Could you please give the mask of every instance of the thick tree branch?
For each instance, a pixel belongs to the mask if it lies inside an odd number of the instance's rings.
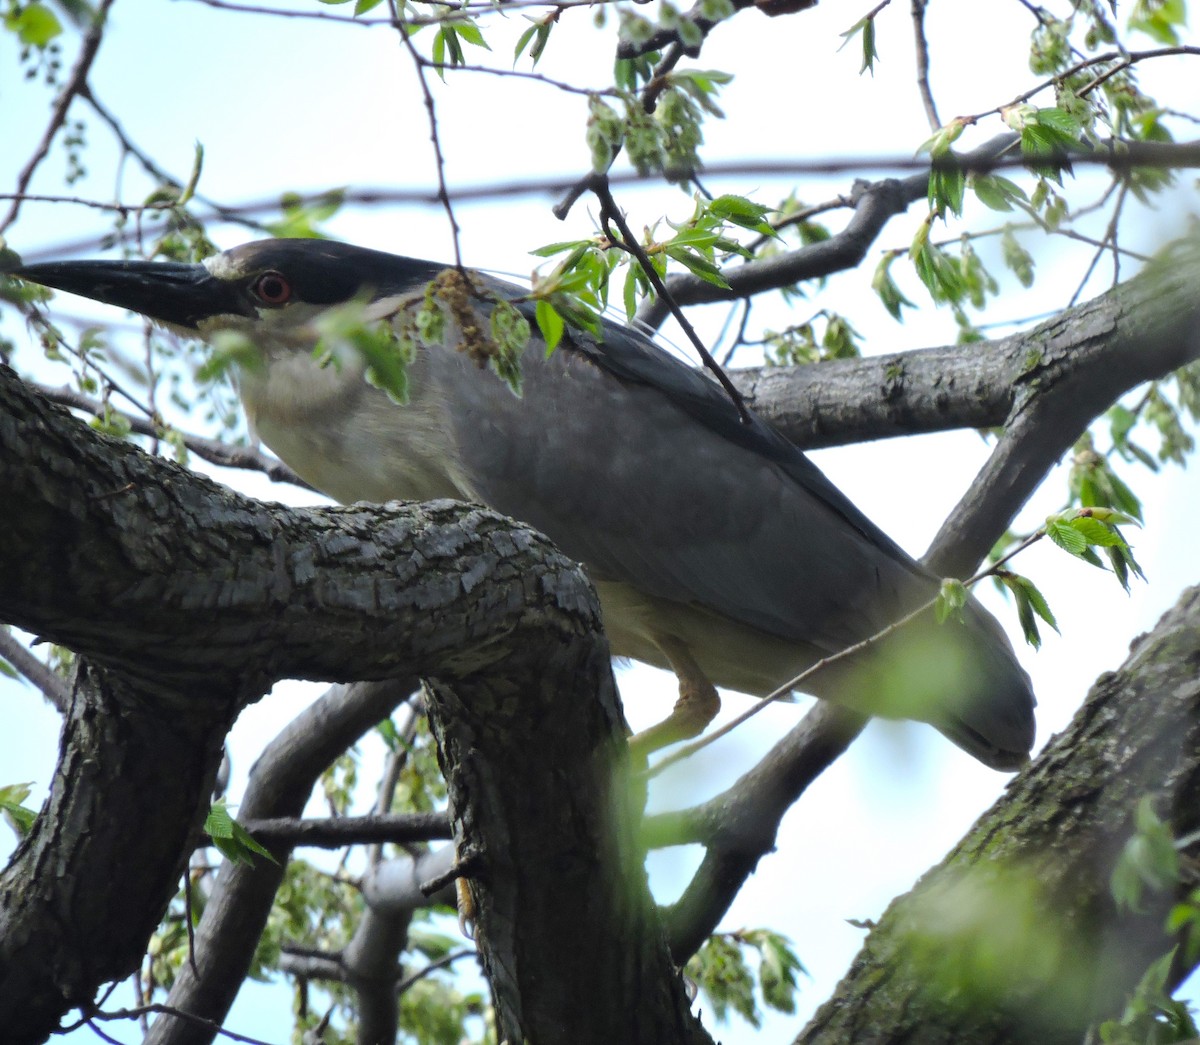
[[[845,751],[867,721],[853,712],[823,702],[816,705],[766,757],[725,792],[683,813],[654,816],[645,823],[644,840],[649,847],[700,842],[707,848],[704,859],[678,901],[664,910],[663,916],[673,957],[682,966],[710,935],[762,857],[773,850],[780,821],[809,785]]]
[[[1071,447],[1094,418],[1127,390],[1200,358],[1200,256],[1194,243],[1152,263],[1142,275],[1079,309],[1070,310],[1037,328],[1027,339],[1023,374],[1014,379],[1015,409],[997,446],[974,483],[940,530],[926,559],[935,570],[947,576],[967,576],[994,545],[1052,465]]]
[[[144,865],[125,932],[109,947],[87,939],[88,966],[66,979],[51,959],[102,918],[56,917],[35,956],[0,950],[0,1025],[22,1027],[14,1042],[39,1041],[70,1004],[85,1004],[100,981],[125,974],[168,900],[220,760],[222,736],[235,713],[280,677],[389,677],[413,672],[428,676],[461,854],[469,848],[481,952],[494,984],[499,1022],[508,1037],[549,1043],[705,1041],[673,969],[649,899],[619,768],[624,752],[624,729],[594,595],[580,571],[532,531],[486,511],[454,503],[298,510],[239,498],[176,466],[95,434],[39,397],[6,369],[0,369],[0,492],[14,521],[0,549],[0,617],[76,649],[134,689],[118,702],[148,704],[145,713],[122,712],[99,699],[79,699],[81,722],[106,727],[103,758],[90,731],[76,746],[84,764],[120,765],[124,741],[107,720],[131,718],[146,746],[166,727],[178,731],[192,760],[172,756],[173,801],[146,783],[114,807],[107,790],[66,762],[52,791],[50,809],[83,801],[86,813],[45,820],[37,838],[20,849],[3,880],[4,916],[15,919],[0,948],[30,940],[64,894],[63,881],[86,883],[93,912],[121,908],[112,860],[132,849],[123,832],[134,829]],[[201,976],[183,1009],[198,1014],[211,939],[203,923],[196,939]],[[599,989],[609,1001],[607,1017],[582,1019],[577,999]],[[593,942],[585,962],[572,953],[580,934]],[[578,793],[562,783],[586,766]],[[144,770],[155,775],[164,763],[145,754]],[[60,869],[53,875],[35,873],[47,859]],[[145,822],[172,824],[147,837]],[[241,924],[239,935],[256,939],[256,926]],[[75,833],[104,844],[78,846]],[[176,988],[188,995],[188,969]]]
[[[0,658],[6,661],[42,693],[59,713],[65,715],[69,707],[71,692],[70,684],[17,640],[7,629],[0,628]]]
[[[793,367],[755,367],[729,372],[752,408],[805,450],[874,439],[957,429],[1002,427],[1018,412],[1036,409],[1040,400],[1071,391],[1072,414],[1092,418],[1104,411],[1119,395],[1199,358],[1194,287],[1200,284],[1200,255],[1185,243],[1180,250],[1124,284],[1031,329],[996,340]]]
[[[200,827],[235,706],[194,689],[151,687],[83,662],[79,669],[49,797],[34,825],[0,876],[0,1019],[5,1041],[18,1045],[43,1041],[72,1007],[88,1010],[99,985],[125,977],[138,968],[147,942],[183,872],[192,836]]]
[[[360,1040],[390,1042],[396,1039],[398,1019],[397,997],[402,973],[398,961],[414,912],[435,903],[454,905],[455,888],[447,886],[428,896],[423,887],[429,880],[443,876],[455,866],[455,848],[448,846],[416,857],[400,857],[373,865],[361,885],[367,909],[342,954],[344,978],[357,992]]]
[[[887,910],[838,989],[796,1041],[808,1043],[911,1041],[965,1045],[1035,1041],[1052,1045],[1080,1042],[1091,1022],[1116,1013],[1149,964],[1173,946],[1163,929],[1166,913],[1187,887],[1157,893],[1147,887],[1141,911],[1119,912],[1108,882],[1116,859],[1133,829],[1133,811],[1147,795],[1178,838],[1200,829],[1200,589],[1190,589],[1148,636],[1139,639],[1121,670],[1101,677],[1072,723],[1012,785],[945,860]]]

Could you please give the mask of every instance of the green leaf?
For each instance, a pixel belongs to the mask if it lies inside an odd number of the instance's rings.
[[[485,49],[491,50],[478,25],[473,21],[455,22],[454,27],[458,36],[469,44]]]
[[[212,384],[222,379],[236,366],[254,373],[265,372],[265,362],[262,351],[252,339],[244,333],[231,330],[216,331],[207,339],[210,350],[206,359],[196,370],[195,378],[199,384]]]
[[[451,953],[461,948],[462,942],[460,938],[450,936],[421,929],[413,929],[408,932],[407,939],[407,949],[420,953],[430,961],[439,961]]]
[[[689,961],[686,967],[686,974],[705,993],[712,1004],[714,1015],[722,1022],[731,1008],[756,1028],[761,1025],[761,1017],[754,1000],[754,979],[737,940],[726,934],[718,934],[709,938]]]
[[[777,232],[764,220],[772,208],[752,201],[742,196],[727,194],[715,198],[708,206],[709,213],[723,220],[766,235],[775,236]]]
[[[564,319],[553,305],[548,300],[539,299],[535,307],[535,318],[543,339],[546,344],[546,355],[552,353],[559,343],[563,335],[565,327]]]
[[[997,574],[998,578],[1014,597],[1020,623],[1027,643],[1035,649],[1039,649],[1041,645],[1041,637],[1036,618],[1040,617],[1058,633],[1059,629],[1055,618],[1041,591],[1026,577],[1007,571],[1002,571]]]
[[[1068,524],[1083,536],[1089,546],[1097,546],[1104,547],[1120,545],[1125,543],[1118,531],[1091,515],[1085,515],[1071,519]]]
[[[903,294],[891,275],[890,267],[898,255],[889,251],[884,254],[876,268],[872,281],[872,287],[879,297],[881,302],[894,319],[902,321],[901,308],[916,306]]]
[[[941,215],[946,209],[961,217],[966,183],[966,173],[960,168],[947,168],[935,167],[930,174],[927,193],[929,205]]]
[[[1052,542],[1074,555],[1082,557],[1088,546],[1086,538],[1076,529],[1060,518],[1055,517],[1047,520],[1046,527],[1046,533]]]
[[[928,153],[935,158],[951,154],[951,146],[961,135],[966,127],[963,121],[956,119],[936,130],[934,134],[920,145],[917,150],[918,155],[922,153]]]
[[[1173,888],[1179,880],[1179,859],[1172,830],[1155,813],[1151,796],[1147,795],[1141,798],[1134,817],[1134,832],[1127,841],[1114,867],[1110,881],[1110,890],[1118,906],[1126,910],[1141,911],[1143,890],[1161,893]]]
[[[205,821],[204,830],[210,837],[215,847],[232,863],[252,866],[255,855],[264,857],[274,863],[279,863],[270,852],[253,839],[251,835],[232,818],[223,799],[212,806]]]
[[[1082,128],[1077,118],[1062,108],[1055,107],[1038,109],[1035,118],[1037,125],[1055,132],[1064,144],[1073,144],[1078,141]]]
[[[974,174],[970,179],[970,186],[980,201],[990,209],[998,211],[1011,211],[1015,201],[1027,201],[1028,197],[1022,188],[1007,178],[993,174]]]
[[[1020,244],[1011,228],[1006,228],[1001,239],[1001,247],[1004,263],[1016,276],[1019,282],[1025,287],[1031,287],[1034,279],[1034,259]]]
[[[489,359],[489,366],[508,386],[515,396],[521,397],[523,389],[523,376],[520,362],[522,353],[530,338],[530,324],[518,308],[509,301],[502,299],[494,302],[489,321],[489,329],[496,351]]]
[[[935,604],[935,616],[939,624],[943,623],[952,616],[957,618],[961,617],[961,612],[967,601],[967,589],[961,580],[947,578],[942,580],[938,595]]]
[[[32,785],[27,783],[0,786],[0,813],[20,838],[24,838],[32,827],[37,815],[37,812],[22,805],[31,792]]]
[[[1187,25],[1187,6],[1184,0],[1140,0],[1135,5],[1129,19],[1129,29],[1144,33],[1159,43],[1168,46],[1177,46],[1180,42],[1178,29]]]
[[[840,35],[843,39],[843,44],[838,48],[840,52],[855,36],[862,35],[862,62],[859,73],[870,70],[873,75],[874,65],[879,56],[876,47],[876,38],[874,18],[873,14],[861,19]]]
[[[729,285],[718,267],[710,261],[694,251],[679,247],[667,246],[666,251],[668,256],[682,264],[694,274],[709,283],[724,289],[729,289]]]
[[[797,989],[797,973],[805,972],[804,967],[791,947],[788,939],[778,934],[764,930],[756,930],[743,934],[749,942],[758,941],[761,957],[759,971],[759,980],[764,1003],[775,1010],[790,1014],[795,1012],[795,997]]]
[[[62,26],[57,17],[45,4],[33,1],[15,13],[7,13],[4,18],[5,27],[16,34],[22,44],[43,49],[63,32]]]

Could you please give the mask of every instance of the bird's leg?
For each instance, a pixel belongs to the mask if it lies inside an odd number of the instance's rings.
[[[720,699],[716,689],[692,656],[686,644],[673,636],[654,635],[654,641],[666,658],[677,677],[679,685],[679,697],[670,715],[661,722],[633,736],[629,741],[631,752],[635,758],[641,758],[663,747],[698,736],[720,711]]]

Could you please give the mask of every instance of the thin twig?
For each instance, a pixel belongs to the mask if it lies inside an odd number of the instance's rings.
[[[1122,182],[1103,238],[1095,244],[1096,249],[1084,274],[1067,304],[1068,309],[1077,303],[1083,292],[1086,285],[1104,253],[1111,252],[1113,257],[1113,286],[1119,282],[1120,272],[1120,263],[1122,251],[1117,242],[1119,222],[1128,193],[1128,182]]]
[[[305,489],[314,489],[293,472],[287,465],[253,448],[232,446],[219,440],[206,438],[188,433],[181,433],[181,441],[190,452],[214,465],[263,473],[274,482],[286,482]],[[147,418],[119,411],[70,388],[57,388],[31,382],[30,384],[51,401],[63,406],[88,412],[97,418],[118,417],[128,424],[132,433],[152,438],[162,438],[170,431],[179,431],[157,418]]]
[[[185,868],[183,883],[184,905],[184,922],[188,945],[188,961],[192,974],[199,979],[200,974],[196,960],[192,896],[191,868]]]
[[[704,169],[708,179],[739,177],[805,177],[885,171],[898,172],[927,172],[932,169],[953,169],[968,173],[983,173],[1030,166],[1031,160],[1015,151],[976,156],[955,154],[931,163],[927,156],[831,157],[787,160],[755,159],[710,163]],[[1183,169],[1200,167],[1200,141],[1176,142],[1103,141],[1093,149],[1084,148],[1036,157],[1037,167],[1102,166],[1119,171],[1140,167]],[[479,184],[455,189],[446,193],[451,203],[562,193],[570,189],[576,198],[589,190],[592,174],[583,183],[570,176]],[[437,189],[398,189],[373,187],[337,192],[344,203],[362,206],[402,204],[442,204]],[[124,241],[109,234],[55,244],[24,256],[26,262],[51,259]],[[278,210],[278,196],[224,208],[222,213],[200,215],[200,220],[225,220]],[[643,175],[631,170],[607,175],[610,187],[658,182],[658,175]],[[136,206],[82,200],[72,197],[35,197],[50,202],[81,203],[99,209],[135,212]],[[330,190],[302,194],[297,201],[299,205],[329,199]],[[0,192],[0,200],[15,199],[17,194]]]
[[[422,65],[439,73],[449,72],[481,73],[503,78],[512,78],[528,80],[544,84],[564,92],[588,96],[601,96],[620,97],[620,92],[615,88],[594,88],[582,87],[535,72],[472,64],[438,63],[421,58]]]
[[[97,99],[90,86],[85,84],[78,94],[92,109],[109,128],[118,141],[123,151],[137,160],[145,172],[162,183],[177,189],[182,189],[184,183],[161,168],[153,158],[134,143],[117,117]],[[226,209],[224,205],[212,198],[197,192],[193,198],[208,207],[223,220],[257,231],[265,231],[265,225]],[[130,208],[128,212],[151,210],[169,210],[176,206],[174,202],[163,201],[147,204],[138,208]]]
[[[924,24],[927,0],[913,0],[911,9],[917,64],[917,83],[924,108],[932,130],[938,130],[942,125],[929,83],[929,74],[930,60]]]
[[[1083,58],[1073,65],[1024,92],[1015,96],[1008,102],[973,115],[960,118],[964,124],[975,124],[987,116],[1003,114],[1006,109],[1029,100],[1043,91],[1055,87],[1070,77],[1089,68],[1109,62],[1117,62],[1119,67],[1115,72],[1143,61],[1162,57],[1186,55],[1200,56],[1200,46],[1188,45],[1179,45],[1131,52],[1111,51]],[[1100,75],[1079,92],[1080,96],[1102,84],[1112,72]]]
[[[426,70],[428,63],[415,47],[408,28],[401,19],[395,0],[389,0],[389,8],[395,21],[395,27],[412,59],[421,89],[430,127],[430,139],[434,152],[438,190],[435,196],[446,213],[451,229],[456,268],[462,271],[464,267],[461,254],[460,229],[456,219],[445,176],[445,162],[442,150],[435,103],[427,81]]]
[[[147,1014],[170,1016],[192,1025],[204,1028],[216,1034],[247,1045],[274,1045],[271,1042],[227,1030],[217,1022],[165,1004],[152,1003],[130,1009],[125,1009],[106,1012],[96,1011],[88,1013],[88,1023],[93,1020],[113,1021],[118,1020],[128,1020]],[[97,1028],[92,1027],[93,1031],[99,1033]]]
[[[464,957],[476,956],[479,952],[473,948],[468,948],[453,952],[435,961],[431,962],[420,970],[400,982],[396,987],[396,994],[400,996],[421,980],[435,972],[450,965]]]
[[[86,87],[86,81],[102,40],[108,12],[115,0],[101,0],[88,31],[84,38],[79,55],[66,83],[55,102],[49,123],[33,155],[18,175],[13,201],[8,213],[0,225],[0,234],[16,220],[20,209],[23,195],[40,163],[48,155],[53,139],[65,122],[72,100]]]
[[[610,239],[631,254],[637,260],[660,300],[664,302],[699,355],[705,367],[711,371],[733,402],[743,423],[750,423],[750,415],[742,395],[709,351],[680,307],[675,301],[645,251],[637,241],[610,191],[606,178],[598,175],[593,181],[592,189],[601,204],[601,221],[606,225],[611,221],[620,233],[620,239],[610,234]]]

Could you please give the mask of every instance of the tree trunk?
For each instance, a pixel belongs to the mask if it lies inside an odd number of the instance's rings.
[[[1134,812],[1145,795],[1177,839],[1198,830],[1200,818],[1200,588],[1190,589],[1150,634],[1139,639],[1121,670],[1100,677],[1071,725],[1018,777],[945,860],[887,909],[834,994],[797,1038],[798,1043],[920,1042],[924,1045],[998,1045],[1015,1042],[1078,1044],[1092,1023],[1119,1013],[1148,966],[1173,946],[1164,929],[1165,914],[1190,887],[1146,888],[1139,910],[1118,910],[1109,885],[1114,865],[1133,829]]]

